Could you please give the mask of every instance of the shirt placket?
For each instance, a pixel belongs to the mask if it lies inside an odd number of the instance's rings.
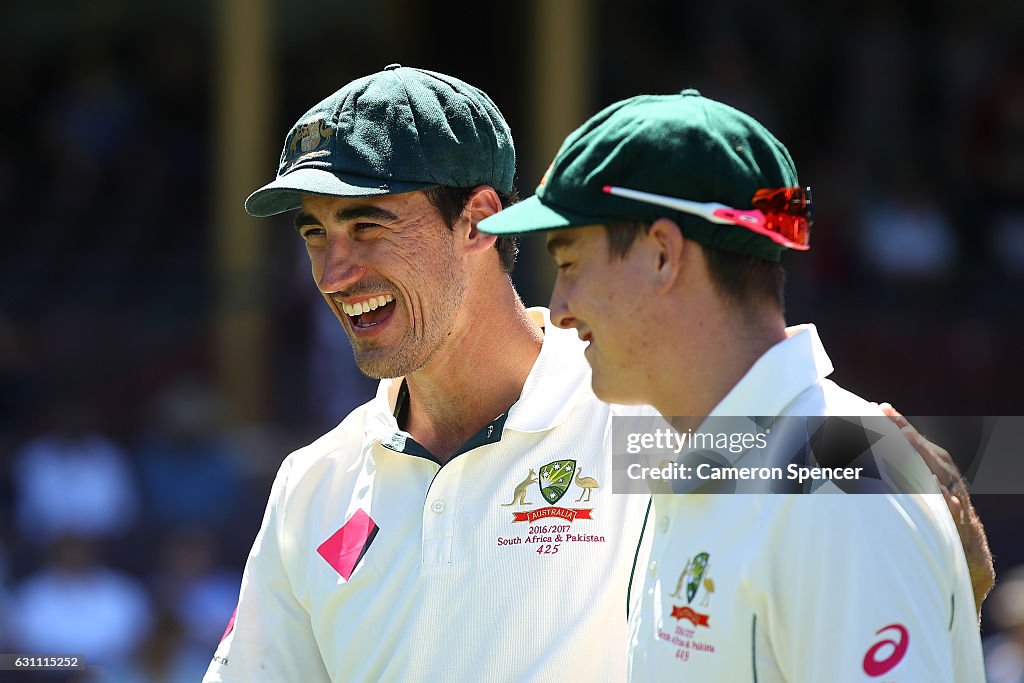
[[[458,506],[459,494],[465,458],[453,458],[439,470],[429,488],[423,505],[422,518],[422,565],[427,566],[449,565],[453,563],[456,528],[456,510]]]

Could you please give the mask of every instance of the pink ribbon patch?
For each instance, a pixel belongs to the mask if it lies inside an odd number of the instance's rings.
[[[336,571],[347,581],[351,576],[355,568],[372,542],[378,530],[377,526],[367,513],[359,509],[347,522],[317,548],[318,554]]]

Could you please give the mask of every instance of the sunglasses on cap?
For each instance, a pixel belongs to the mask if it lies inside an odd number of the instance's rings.
[[[809,249],[810,228],[813,224],[813,205],[810,188],[778,188],[757,190],[752,200],[753,210],[743,210],[732,208],[719,203],[703,203],[614,186],[604,186],[603,191],[608,194],[646,203],[662,206],[700,217],[712,223],[737,225],[767,237],[776,243],[789,248],[802,251]]]

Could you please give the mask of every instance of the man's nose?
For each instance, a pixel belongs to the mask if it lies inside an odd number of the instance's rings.
[[[565,287],[560,284],[559,280],[556,280],[549,303],[550,317],[553,324],[559,328],[570,329],[575,327],[575,319],[570,312]]]
[[[365,275],[365,268],[360,262],[358,246],[346,235],[341,235],[330,239],[327,246],[323,268],[318,279],[317,285],[321,292],[328,293],[342,291],[350,287]]]

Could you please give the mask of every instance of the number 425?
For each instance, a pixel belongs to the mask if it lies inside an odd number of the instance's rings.
[[[555,554],[558,552],[560,544],[543,544],[539,545],[536,552],[539,554]]]

